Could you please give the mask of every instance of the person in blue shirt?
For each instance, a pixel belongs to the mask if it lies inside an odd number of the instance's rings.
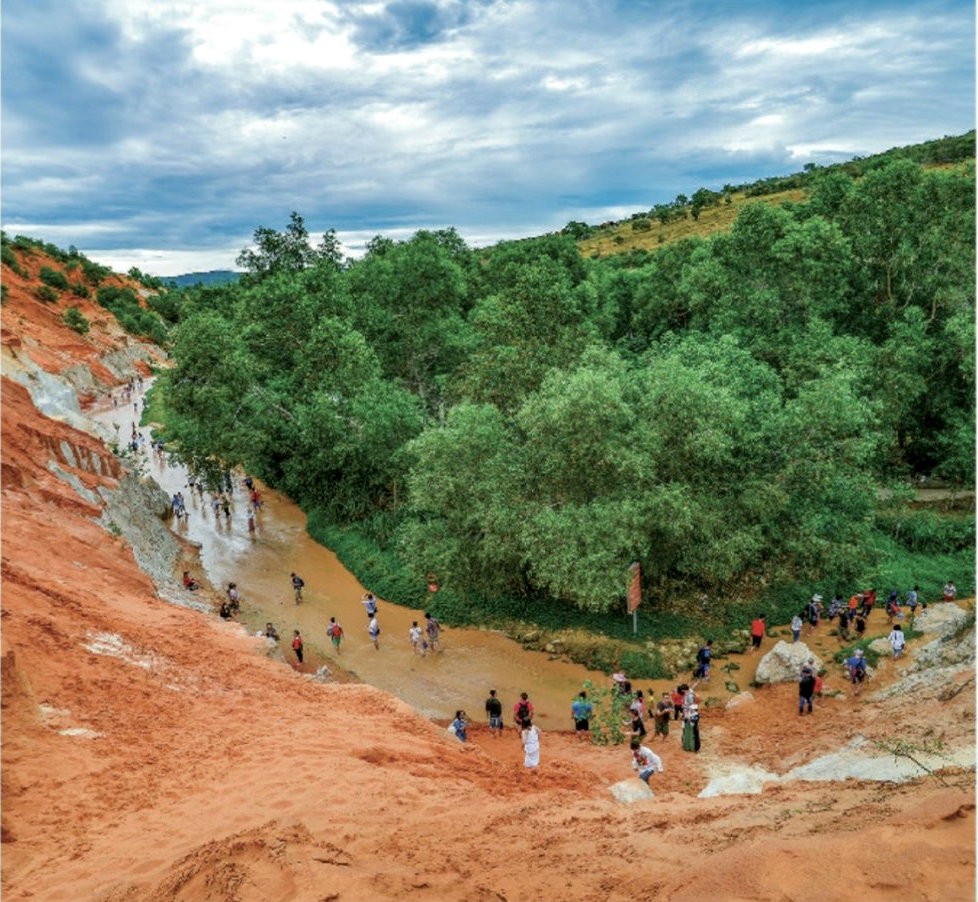
[[[589,725],[589,721],[593,708],[592,704],[587,699],[587,695],[585,691],[581,691],[571,704],[571,711],[575,726],[576,735],[580,739],[588,738],[590,729]]]
[[[467,728],[467,718],[464,710],[457,710],[455,718],[452,722],[451,726],[456,737],[463,743],[467,741],[466,726]]]
[[[853,686],[853,696],[857,695],[862,684],[866,677],[866,662],[861,649],[856,649],[854,653],[850,658],[846,659],[845,665]]]

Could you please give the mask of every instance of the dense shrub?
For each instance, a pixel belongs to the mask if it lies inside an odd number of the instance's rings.
[[[49,303],[57,301],[60,293],[49,285],[41,285],[36,288],[34,293],[37,298],[45,303]]]
[[[90,324],[88,320],[77,307],[69,307],[63,314],[62,318],[67,326],[80,334],[87,334],[90,328]]]
[[[112,272],[108,268],[95,263],[83,257],[81,261],[82,270],[87,281],[93,285],[97,286]]]
[[[54,288],[61,290],[65,290],[69,287],[67,279],[63,272],[59,271],[47,266],[42,266],[39,273],[41,281]]]
[[[112,312],[122,327],[131,334],[148,338],[161,346],[167,343],[169,336],[165,325],[158,315],[149,310],[142,308],[135,293],[128,287],[105,286],[98,289],[96,296],[99,304]]]
[[[20,271],[16,255],[10,245],[5,242],[0,249],[0,260],[20,274]]]
[[[71,290],[74,295],[83,298],[90,298],[90,291],[87,285],[83,283],[71,283]]]
[[[886,513],[877,515],[876,524],[880,531],[895,540],[902,547],[912,552],[947,553],[974,547],[976,538],[974,515],[962,517],[943,516],[931,510],[909,510],[898,514]]]

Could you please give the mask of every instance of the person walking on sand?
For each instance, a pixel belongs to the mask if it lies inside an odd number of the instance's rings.
[[[590,732],[590,726],[589,722],[593,709],[592,704],[588,701],[586,691],[582,690],[571,704],[571,712],[577,738],[581,740],[589,738]]]
[[[664,772],[664,767],[661,758],[650,749],[643,745],[638,737],[634,737],[630,743],[632,758],[632,766],[642,781],[648,784],[653,774]]]
[[[892,650],[892,656],[895,661],[902,656],[906,642],[906,637],[900,624],[895,624],[891,632],[888,637]]]
[[[670,717],[673,711],[673,704],[668,691],[663,691],[661,700],[657,703],[654,718],[654,736],[661,736],[663,740],[667,739],[669,732]],[[654,697],[651,687],[649,691],[650,698]]]
[[[514,722],[518,730],[522,728],[523,721],[528,720],[532,720],[533,712],[533,705],[526,692],[522,692],[518,700],[513,707]]]
[[[751,625],[751,645],[747,653],[752,653],[759,648],[764,637],[766,629],[766,615],[760,613],[754,620]]]
[[[426,623],[425,629],[429,648],[433,652],[437,651],[440,634],[440,625],[436,618],[428,612],[424,612],[424,616]]]
[[[539,730],[532,724],[532,720],[528,718],[522,721],[521,728],[521,740],[524,751],[524,766],[529,769],[534,769],[538,767],[540,760],[540,737]]]
[[[294,595],[295,602],[298,606],[302,601],[302,592],[304,585],[304,580],[293,571],[290,575],[291,583]]]
[[[303,642],[299,630],[295,629],[292,641],[292,648],[297,658],[298,663],[301,665],[303,662]]]
[[[485,702],[485,709],[487,717],[490,734],[494,736],[501,736],[503,727],[502,710],[502,703],[496,696],[496,689],[489,689],[489,696]]]
[[[340,646],[343,636],[343,630],[334,617],[331,617],[327,629],[327,633],[336,653],[340,652]]]
[[[379,650],[379,641],[380,629],[376,615],[372,616],[368,615],[369,619],[368,626],[368,633],[373,644],[376,650]]]
[[[806,704],[809,715],[813,713],[813,703],[812,701],[815,690],[815,684],[816,680],[813,667],[807,663],[801,667],[799,682],[798,714],[803,715]]]

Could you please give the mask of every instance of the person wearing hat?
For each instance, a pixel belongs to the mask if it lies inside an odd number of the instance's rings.
[[[848,674],[853,685],[853,696],[857,695],[861,686],[866,677],[866,663],[862,649],[857,648],[851,657],[846,660],[845,664]]]

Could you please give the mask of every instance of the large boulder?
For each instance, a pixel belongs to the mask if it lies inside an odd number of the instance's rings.
[[[929,605],[927,609],[917,613],[913,623],[913,628],[918,631],[926,633],[933,633],[943,636],[952,633],[968,619],[970,614],[953,602],[942,602]]]
[[[759,662],[755,677],[757,683],[766,684],[797,681],[802,667],[810,658],[814,658],[814,665],[816,672],[822,671],[822,661],[803,642],[793,643],[779,641]]]
[[[617,801],[627,804],[643,801],[654,798],[654,794],[646,783],[636,777],[636,778],[615,783],[610,788],[611,793]]]

